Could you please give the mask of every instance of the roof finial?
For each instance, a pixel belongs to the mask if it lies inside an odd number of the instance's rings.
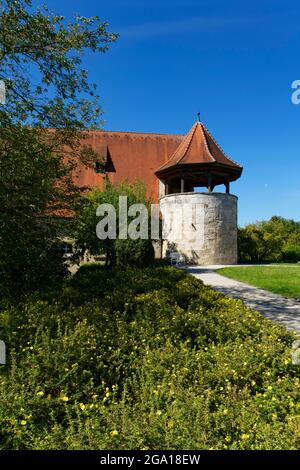
[[[198,122],[202,122],[200,120],[200,112],[197,112],[198,120]]]

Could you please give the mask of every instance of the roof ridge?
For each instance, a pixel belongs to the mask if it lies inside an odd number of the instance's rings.
[[[208,134],[215,144],[228,160],[229,160],[236,165],[238,165],[240,167],[242,166],[239,164],[226,154],[223,149],[214,138],[210,132],[204,124],[202,124],[204,128]]]
[[[186,135],[184,134],[162,133],[154,132],[149,132],[129,131],[120,131],[101,129],[90,129],[85,131],[86,132],[96,132],[115,133],[132,134],[149,135],[166,136],[183,137]]]
[[[188,140],[189,134],[191,134],[189,140],[187,144],[184,152],[182,156],[177,160],[176,159],[176,163],[179,163],[184,157],[188,151],[195,133],[197,125],[197,123],[195,123],[193,127],[185,138],[182,142],[182,144],[186,141]],[[176,153],[178,149],[179,148],[177,148]],[[181,145],[180,143],[179,146]]]
[[[184,134],[184,139],[181,141],[176,149],[167,161],[162,165],[159,167],[162,169],[167,165],[172,162],[178,151],[181,146],[183,146],[183,155],[178,159],[174,160],[176,165],[177,164],[183,159],[187,152],[192,140],[196,127],[195,123],[193,127],[188,133],[189,134]],[[190,134],[190,138],[187,144],[186,142],[188,138]]]
[[[206,129],[206,128],[203,123],[199,123],[201,130],[201,131],[203,135],[205,146],[207,150],[209,155],[213,161],[214,162],[216,162],[216,160],[214,156],[212,154],[209,148],[205,134],[203,128]]]

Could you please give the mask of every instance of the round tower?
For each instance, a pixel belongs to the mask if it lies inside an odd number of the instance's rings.
[[[163,257],[168,256],[172,251],[183,255],[187,263],[207,265],[237,264],[237,197],[230,194],[230,182],[237,180],[241,176],[242,167],[229,158],[218,145],[204,125],[197,121],[169,160],[155,172],[160,181],[160,205],[163,221]],[[219,185],[225,185],[225,193],[214,192],[214,188]],[[198,192],[201,187],[206,187],[208,192]]]

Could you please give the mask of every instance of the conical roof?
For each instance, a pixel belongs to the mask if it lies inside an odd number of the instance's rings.
[[[211,166],[214,167],[215,165],[224,167],[228,167],[229,173],[231,169],[235,173],[242,173],[242,167],[228,157],[217,143],[204,125],[199,122],[195,122],[195,123],[187,135],[167,162],[156,170],[155,174],[168,173],[168,170],[179,168],[190,164],[193,165],[204,165],[206,168]]]

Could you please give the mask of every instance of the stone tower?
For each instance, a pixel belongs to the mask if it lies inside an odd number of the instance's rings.
[[[205,265],[232,264],[237,264],[237,197],[230,194],[230,182],[237,180],[241,175],[243,168],[226,156],[204,125],[200,122],[196,122],[188,134],[168,161],[154,172],[160,181],[160,207],[164,223],[163,244],[163,257],[170,252],[175,251],[183,255],[188,263]],[[214,192],[214,188],[219,185],[225,185],[226,193]],[[208,192],[197,192],[200,187],[206,187]]]

